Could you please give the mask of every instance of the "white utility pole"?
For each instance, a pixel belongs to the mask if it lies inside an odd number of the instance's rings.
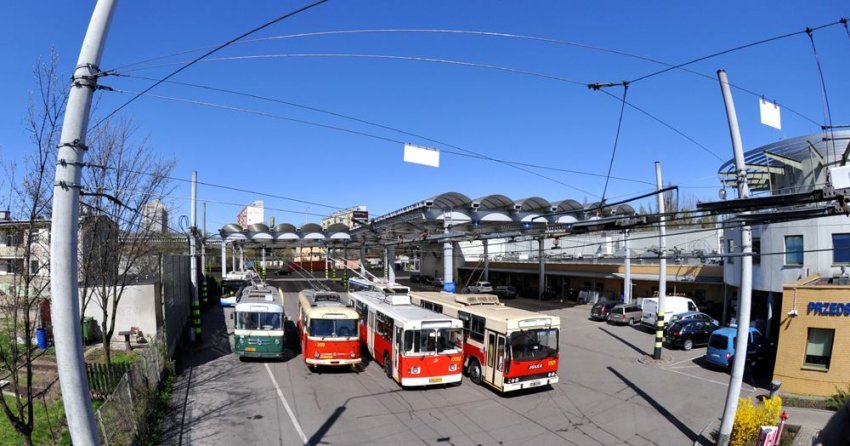
[[[657,360],[661,359],[663,343],[663,333],[665,321],[665,310],[666,284],[667,280],[666,275],[666,219],[664,215],[666,211],[664,200],[664,193],[660,192],[663,188],[660,162],[656,161],[655,165],[657,188],[659,192],[657,195],[658,213],[660,214],[659,221],[659,278],[658,305],[656,317],[656,333],[653,358]]]
[[[93,93],[97,86],[97,76],[106,36],[112,18],[116,0],[99,0],[95,6],[80,52],[77,64],[74,71],[61,133],[55,177],[52,215],[50,256],[51,262],[51,297],[53,309],[53,325],[58,373],[69,431],[73,443],[79,445],[100,445],[84,363],[80,319],[78,263],[79,191],[81,179],[81,164],[84,160],[86,137]]]
[[[206,254],[205,250],[206,238],[206,202],[202,202],[202,227],[200,240],[201,247],[200,260],[202,275],[202,281],[201,285],[202,289],[202,302],[205,306],[208,301],[208,297],[207,280],[208,266],[206,262]]]
[[[190,234],[190,276],[192,292],[192,321],[190,335],[190,342],[195,342],[197,337],[200,333],[200,308],[198,296],[198,279],[196,249],[197,207],[197,171],[193,171],[192,175],[191,198],[191,206],[190,219],[191,223]]]
[[[631,269],[629,234],[629,230],[625,229],[623,232],[625,256],[624,263],[624,291],[623,302],[627,304],[631,304],[632,298],[631,294],[632,292]]]
[[[751,229],[750,225],[743,225],[741,232],[741,245],[742,249],[741,264],[742,269],[740,290],[738,302],[736,350],[722,419],[717,444],[721,446],[726,446],[729,442],[736,412],[741,389],[749,338],[752,274],[752,248]],[[726,73],[723,69],[717,72],[726,109],[737,173],[737,185],[739,199],[745,199],[749,197],[746,168],[736,112]]]

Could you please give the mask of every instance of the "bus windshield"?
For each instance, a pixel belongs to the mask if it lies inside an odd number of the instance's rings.
[[[540,359],[553,356],[558,353],[558,329],[534,329],[532,330],[524,330],[511,333],[510,337],[511,357],[514,360],[519,361]]]
[[[407,353],[444,353],[457,351],[456,342],[461,337],[459,328],[441,328],[439,329],[405,330],[403,337],[403,351]]]
[[[310,322],[309,336],[322,337],[351,337],[357,335],[357,319],[312,319]]]
[[[256,312],[237,312],[237,329],[260,330],[282,330],[282,318],[280,313]]]
[[[222,282],[222,297],[227,297],[237,295],[242,289],[246,285],[246,281],[236,280],[226,280]]]

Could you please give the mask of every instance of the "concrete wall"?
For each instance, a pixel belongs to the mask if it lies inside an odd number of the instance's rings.
[[[159,281],[126,287],[116,309],[114,340],[117,344],[120,340],[117,332],[129,330],[133,327],[137,327],[147,336],[154,336],[163,323],[162,302]],[[100,290],[95,290],[91,302],[86,309],[85,316],[94,318],[100,327],[103,320],[103,314],[99,302]],[[107,305],[111,308],[112,303],[111,298]]]
[[[836,393],[836,387],[845,388],[850,382],[850,356],[846,352],[850,351],[850,315],[824,315],[807,311],[809,302],[831,302],[850,303],[850,286],[814,285],[811,277],[785,286],[783,293],[779,340],[774,372],[774,378],[782,381],[781,391],[794,394],[828,396]],[[807,369],[804,364],[809,327],[835,329],[831,359],[828,371]],[[788,312],[795,308],[798,316],[789,316]]]

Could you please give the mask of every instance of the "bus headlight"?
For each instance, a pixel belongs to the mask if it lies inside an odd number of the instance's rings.
[[[548,375],[548,377],[552,377],[556,376],[556,372],[549,372]]]
[[[356,356],[355,352],[351,352],[350,355],[351,358],[355,358]]]
[[[317,359],[321,356],[320,355],[318,351],[317,351],[315,352],[314,353],[314,358]]]
[[[420,367],[416,366],[409,368],[409,373],[415,375],[421,374],[420,373]]]
[[[275,344],[280,344],[280,340],[279,339],[275,339]]]
[[[450,363],[448,370],[452,372],[456,371],[458,368],[457,364],[456,363],[452,363],[451,365]]]

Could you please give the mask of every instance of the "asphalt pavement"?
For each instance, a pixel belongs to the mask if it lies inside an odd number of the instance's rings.
[[[504,395],[465,380],[460,386],[404,390],[384,375],[378,364],[368,364],[359,374],[349,369],[309,371],[295,349],[282,361],[240,362],[231,351],[229,310],[214,309],[204,315],[204,345],[180,356],[182,367],[173,396],[166,444],[231,445],[303,444],[496,445],[534,444],[539,445],[669,445],[692,444],[703,430],[721,415],[729,376],[724,372],[708,369],[700,361],[704,347],[687,352],[665,350],[666,361],[656,365],[639,362],[653,348],[653,335],[633,327],[612,325],[588,320],[589,306],[568,307],[560,303],[518,299],[507,304],[546,311],[561,316],[559,383],[549,388]],[[269,281],[283,290],[287,315],[292,318],[297,308],[297,292],[308,283],[290,279]],[[741,396],[752,396],[756,390],[745,383]]]

